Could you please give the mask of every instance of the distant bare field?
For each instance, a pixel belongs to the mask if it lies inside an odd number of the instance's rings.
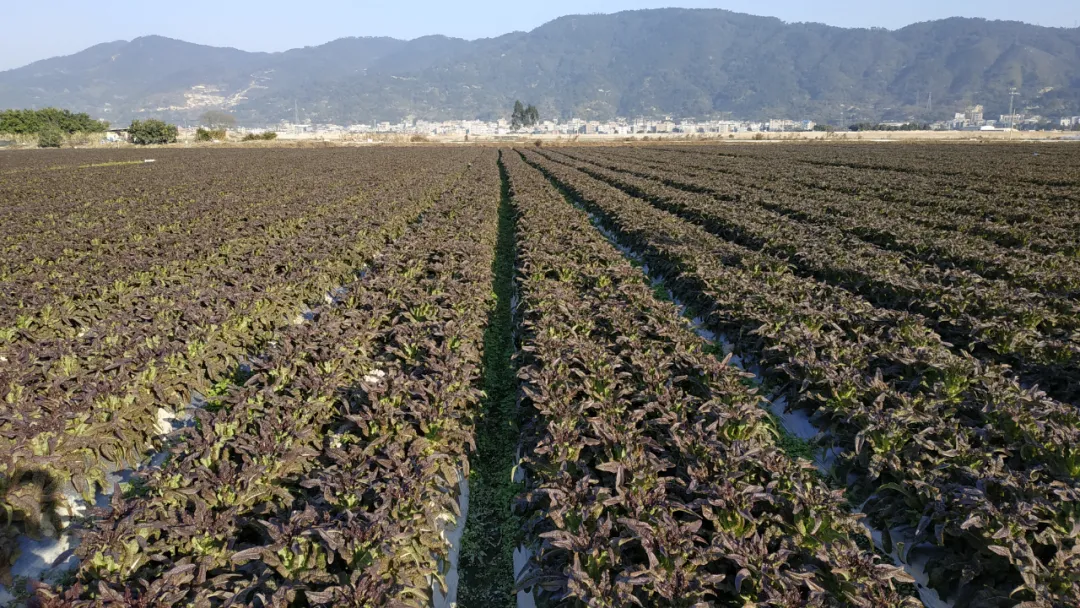
[[[1080,133],[1065,131],[1006,132],[1002,131],[919,131],[883,132],[783,132],[779,133],[745,132],[725,134],[694,134],[670,133],[625,135],[591,134],[570,135],[528,134],[469,136],[455,135],[430,135],[391,133],[368,134],[338,133],[279,134],[277,140],[242,142],[240,134],[232,133],[226,142],[198,142],[182,134],[178,143],[165,146],[140,146],[146,148],[305,148],[351,146],[420,145],[527,145],[548,147],[594,145],[638,145],[654,143],[675,144],[764,143],[788,142],[793,143],[864,143],[887,142],[979,143],[1080,141]],[[141,147],[123,142],[102,143],[84,135],[72,136],[64,145],[64,149],[133,149]],[[36,138],[17,137],[0,150],[36,149]]]

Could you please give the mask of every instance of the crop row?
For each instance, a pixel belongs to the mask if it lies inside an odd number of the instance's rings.
[[[1062,194],[1024,188],[1014,191],[1018,183],[1016,174],[989,185],[973,175],[935,178],[918,173],[890,171],[873,171],[802,162],[790,149],[769,155],[764,158],[727,154],[719,157],[705,149],[686,149],[679,151],[641,151],[636,157],[676,161],[684,167],[701,169],[752,180],[768,176],[770,181],[758,184],[767,188],[776,180],[797,184],[811,190],[832,191],[894,203],[898,211],[914,212],[918,221],[948,227],[974,233],[1007,246],[1045,247],[1049,253],[1075,244],[1076,234],[1068,230],[1068,223],[1078,221],[1078,212]],[[991,148],[970,163],[977,167],[979,162],[996,165],[1019,156],[1031,160],[1033,154],[1024,150]],[[1052,176],[1056,167],[1040,165],[1038,171]],[[1024,227],[1045,227],[1038,235],[1024,231]]]
[[[744,197],[716,197],[674,188],[657,181],[638,177],[631,168],[590,156],[545,154],[549,158],[566,162],[586,173],[696,223],[723,238],[791,264],[795,272],[837,285],[859,294],[878,307],[911,311],[927,316],[926,323],[951,343],[967,348],[980,347],[991,350],[991,357],[1028,372],[1026,377],[1067,400],[1080,400],[1080,314],[1075,307],[1047,301],[1039,294],[987,279],[959,269],[943,270],[847,237],[833,226],[811,226],[761,207],[748,207]]]
[[[1045,199],[1057,197],[1075,198],[1075,186],[1080,183],[1068,170],[1075,164],[1075,150],[1068,146],[1002,144],[971,147],[958,147],[951,145],[927,146],[862,145],[849,147],[817,146],[800,149],[777,149],[753,150],[753,156],[765,160],[784,158],[806,166],[834,167],[876,175],[900,174],[922,178],[947,178],[970,189],[988,192],[999,191],[1007,195],[1022,193],[1026,198]]]
[[[654,177],[668,181],[670,185],[720,194],[740,190],[750,197],[762,199],[757,193],[763,189],[777,194],[762,203],[770,209],[792,215],[801,220],[835,226],[851,236],[944,268],[960,267],[992,279],[1002,279],[1016,285],[1065,299],[1075,300],[1080,291],[1080,261],[1074,253],[1049,255],[1023,249],[1004,247],[977,237],[947,230],[930,229],[889,216],[893,203],[833,191],[825,192],[773,178],[767,173],[742,185],[706,171],[695,173],[676,163],[653,163]],[[789,204],[791,200],[801,200],[815,204],[792,208]]]
[[[690,193],[698,193],[728,201],[775,209],[804,220],[803,212],[821,220],[813,224],[828,223],[828,216],[843,212],[840,218],[833,217],[831,234],[839,230],[851,240],[857,242],[864,238],[873,244],[873,238],[841,229],[862,218],[879,221],[881,226],[892,225],[910,235],[913,240],[956,240],[952,248],[963,250],[968,242],[975,249],[988,246],[995,255],[1026,260],[1032,252],[1009,252],[957,233],[955,225],[942,229],[920,229],[915,221],[915,227],[903,226],[903,220],[911,220],[911,213],[895,204],[887,205],[868,200],[850,200],[850,205],[841,209],[834,207],[832,199],[819,198],[813,191],[793,180],[784,180],[766,172],[743,179],[725,179],[702,167],[693,168],[687,163],[676,164],[669,161],[647,160],[629,155],[622,155],[614,163],[606,154],[583,156],[575,151],[574,157],[600,163],[607,168],[633,173],[638,177],[663,182],[665,186]],[[977,281],[977,275],[987,263],[983,261],[966,268],[951,261],[920,257],[917,246],[910,247],[911,251],[881,243],[880,247],[904,256],[905,262],[919,267],[929,264],[941,265],[941,270],[957,272],[966,282]],[[1060,269],[1059,264],[1069,264],[1066,256],[1053,255],[1045,256],[1034,255],[1031,259],[1044,259],[1033,266],[1045,266],[1048,270]],[[1079,310],[1074,303],[1058,301],[1051,296],[1041,296],[1066,315],[1075,316]],[[990,280],[990,284],[1000,291],[1014,287],[1006,282]],[[1049,291],[1045,285],[1030,281],[1029,286],[1036,292]],[[1037,231],[1037,226],[1028,226],[1026,232]],[[776,217],[774,212],[764,211],[767,216]],[[859,217],[848,221],[851,214]],[[809,229],[819,229],[818,225]]]
[[[458,494],[469,467],[467,457],[479,395],[482,337],[489,309],[499,185],[493,152],[485,152],[459,183],[426,211],[418,224],[370,262],[365,274],[344,285],[339,301],[319,306],[310,322],[289,328],[252,366],[250,377],[231,383],[195,415],[195,424],[175,434],[168,462],[144,472],[127,496],[114,495],[111,511],[84,534],[76,583],[63,591],[40,590],[48,606],[149,605],[387,605],[427,606],[440,591],[451,548],[447,532],[459,524]]]
[[[122,300],[123,309],[95,315],[94,301],[85,302],[86,309],[64,309],[49,324],[21,330],[5,348],[0,377],[5,397],[0,407],[2,500],[13,523],[4,529],[4,557],[13,558],[17,533],[35,530],[60,500],[58,493],[71,486],[89,502],[98,491],[109,489],[108,472],[139,463],[153,447],[163,421],[234,377],[246,361],[274,342],[279,333],[304,318],[299,313],[348,280],[382,245],[398,236],[445,188],[445,183],[464,168],[464,158],[444,157],[437,169],[415,176],[407,183],[389,182],[368,201],[345,200],[336,214],[313,213],[306,232],[298,232],[291,241],[263,243],[247,256],[222,261],[177,278],[178,285],[134,291]],[[59,328],[57,337],[45,333],[50,324]],[[76,338],[66,335],[73,326],[80,329]]]
[[[910,265],[934,265],[943,270],[981,277],[1002,292],[1011,287],[1029,297],[1037,293],[1041,304],[1048,306],[1056,313],[1051,323],[1065,332],[1074,332],[1080,312],[1076,297],[1077,257],[1064,254],[1043,255],[1024,249],[1008,249],[972,236],[945,229],[929,229],[905,220],[908,214],[894,204],[846,195],[822,196],[802,186],[786,184],[784,179],[762,174],[745,183],[712,178],[685,177],[686,170],[679,166],[652,163],[650,179],[669,180],[669,184],[680,189],[698,190],[715,197],[751,204],[807,224],[808,229],[838,230],[850,240],[864,242],[900,255]],[[1046,233],[1049,219],[1033,220],[1021,229],[1023,233],[1037,235]],[[1075,241],[1076,232],[1069,223],[1067,229]],[[763,181],[780,185],[754,187]],[[997,209],[1006,208],[1007,204],[999,202]],[[1061,209],[1071,205],[1056,204]]]
[[[32,324],[34,314],[43,306],[65,307],[83,301],[114,302],[117,289],[167,283],[176,273],[214,263],[213,257],[245,255],[245,242],[263,242],[284,232],[294,233],[304,225],[297,208],[311,214],[319,208],[351,198],[377,180],[381,163],[366,162],[366,157],[329,159],[318,156],[275,158],[252,165],[243,157],[215,154],[207,158],[170,157],[159,163],[134,167],[125,165],[47,172],[35,182],[29,179],[0,189],[0,198],[13,202],[0,208],[4,215],[0,227],[0,327]],[[362,163],[359,172],[352,162]]]
[[[775,429],[745,373],[711,354],[671,303],[657,300],[637,269],[591,227],[587,215],[570,207],[540,173],[509,153],[504,156],[518,219],[521,288],[523,417],[533,421],[525,433],[528,492],[522,504],[534,550],[532,564],[518,583],[546,602],[593,606],[661,605],[900,606],[913,602],[894,589],[893,582],[910,580],[899,568],[879,562],[875,554],[859,549],[852,538],[864,533],[856,517],[845,511],[841,493],[827,488],[816,476],[809,462],[790,459],[774,443]]]
[[[1036,391],[1022,388],[1006,369],[953,353],[938,335],[909,313],[879,309],[851,293],[791,273],[783,261],[772,266],[747,263],[755,254],[574,169],[527,152],[528,158],[595,212],[688,302],[704,313],[712,330],[725,333],[745,354],[753,356],[794,408],[805,409],[844,453],[839,473],[852,473],[855,493],[867,497],[863,508],[884,534],[885,550],[902,541],[907,550],[929,544],[937,549],[930,561],[931,584],[966,607],[1029,600],[1045,605],[1074,606],[1080,599],[1080,554],[1076,541],[1080,502],[1080,415],[1075,406],[1054,401]]]

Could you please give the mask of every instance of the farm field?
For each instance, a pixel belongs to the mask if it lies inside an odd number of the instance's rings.
[[[39,606],[675,606],[1059,608],[1080,606],[1080,149],[1067,144],[660,145],[649,147],[446,147],[0,152],[0,505],[0,599]]]

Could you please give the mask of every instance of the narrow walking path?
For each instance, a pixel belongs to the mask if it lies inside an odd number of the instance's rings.
[[[510,199],[508,180],[500,158],[499,165],[502,182],[502,197],[499,208],[498,237],[493,265],[495,305],[490,314],[484,342],[483,372],[485,397],[481,417],[476,430],[477,448],[470,474],[471,500],[460,562],[461,578],[458,603],[462,606],[491,608],[516,605],[514,598],[513,552],[521,525],[511,511],[512,502],[520,489],[511,478],[515,467],[518,432],[516,421],[516,371],[512,358],[515,350],[513,308],[515,257],[515,218]]]

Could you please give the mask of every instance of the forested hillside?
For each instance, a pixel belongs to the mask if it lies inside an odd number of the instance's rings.
[[[516,98],[535,104],[544,117],[605,118],[642,115],[700,116],[728,112],[743,118],[787,117],[837,121],[949,117],[969,104],[984,104],[988,117],[1008,112],[1008,89],[1018,87],[1020,108],[1048,116],[1080,114],[1080,29],[1047,28],[1020,23],[957,18],[917,24],[898,30],[837,28],[713,10],[662,9],[559,18],[533,30],[473,41],[434,36],[405,41],[388,38],[351,38],[279,53],[250,53],[234,49],[209,47],[153,36],[98,45],[72,56],[49,59],[0,74],[0,108],[60,106],[121,123],[146,111],[175,118],[195,116],[211,106],[229,108],[245,122],[262,123],[300,116],[319,122],[359,122],[421,118],[489,118],[506,115]]]

